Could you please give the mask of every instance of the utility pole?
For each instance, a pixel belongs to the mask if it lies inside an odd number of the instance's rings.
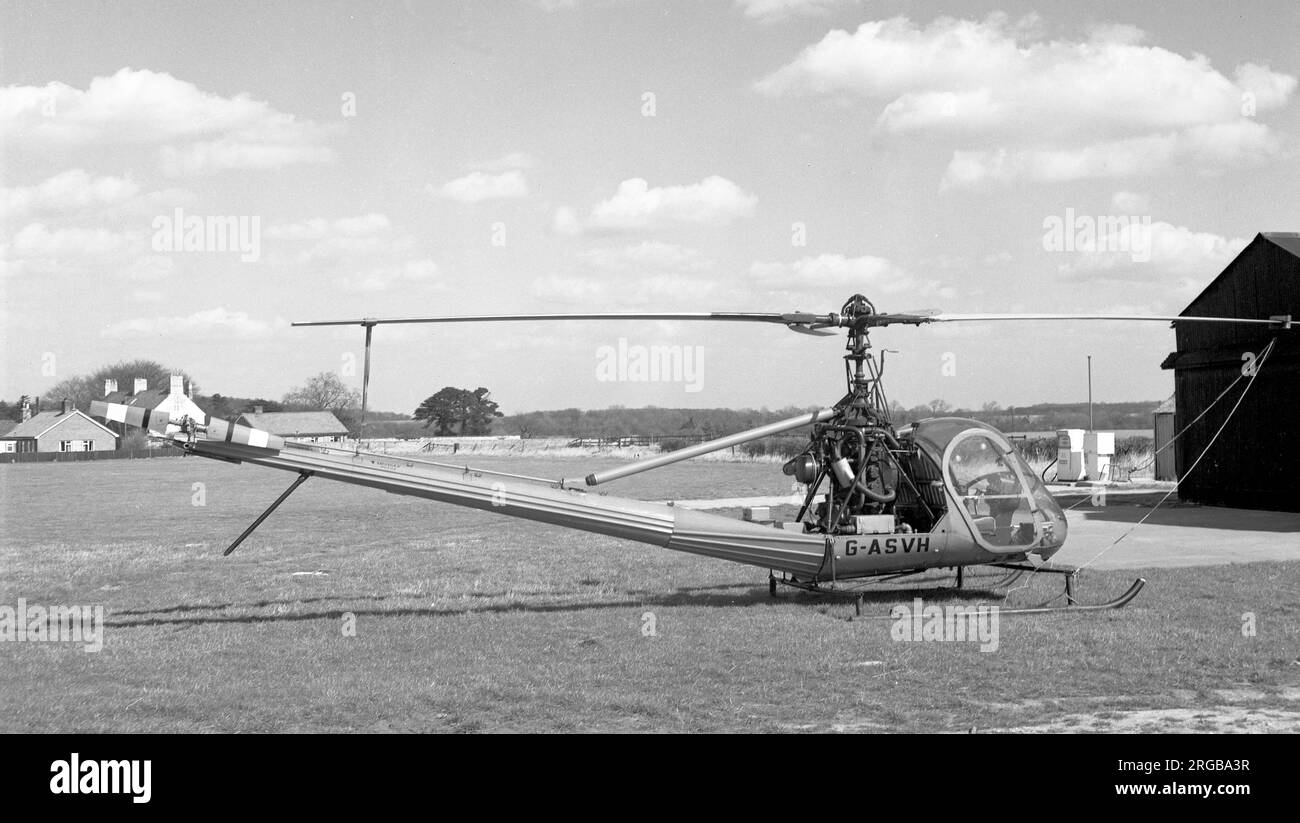
[[[1091,375],[1091,355],[1087,355],[1088,384],[1089,432],[1094,431],[1093,418],[1092,382]]]

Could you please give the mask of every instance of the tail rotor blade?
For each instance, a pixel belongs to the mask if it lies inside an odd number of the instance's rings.
[[[144,429],[157,434],[165,434],[167,426],[170,422],[170,413],[163,409],[153,409],[103,401],[92,401],[90,405],[90,415],[102,418],[112,422],[118,422],[135,428]]]
[[[1201,323],[1263,325],[1280,328],[1290,328],[1290,316],[1277,316],[1265,319],[1212,316],[1192,316],[1095,314],[1014,313],[978,314],[962,314],[940,313],[927,317],[926,322],[980,322],[1029,321],[1112,321],[1135,322]]]
[[[92,401],[90,405],[90,415],[144,430],[156,435],[166,435],[168,425],[173,422],[181,423],[184,419],[172,421],[170,413],[162,409],[152,409],[102,401]],[[264,430],[211,417],[206,424],[196,420],[195,432],[201,435],[201,440],[226,442],[241,445],[279,450],[285,446],[284,438]]]

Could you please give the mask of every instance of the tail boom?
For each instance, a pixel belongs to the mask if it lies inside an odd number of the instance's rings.
[[[317,477],[386,491],[650,544],[673,550],[738,562],[803,576],[815,576],[822,568],[828,555],[824,538],[755,524],[673,506],[585,492],[553,485],[506,479],[489,479],[469,469],[461,470],[437,467],[392,456],[339,450],[288,442],[280,449],[259,448],[222,440],[199,439],[182,445],[196,455],[301,473],[309,472]]]

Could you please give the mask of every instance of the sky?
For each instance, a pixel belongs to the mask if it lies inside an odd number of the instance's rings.
[[[650,311],[836,311],[851,294],[864,293],[880,311],[1177,313],[1260,231],[1300,231],[1297,151],[1300,6],[1293,2],[1138,4],[1128,2],[979,4],[832,0],[552,0],[548,2],[0,3],[0,398],[39,395],[58,381],[121,360],[147,357],[188,371],[204,392],[276,398],[323,370],[361,387],[361,329],[293,327],[291,321],[460,314]],[[815,338],[764,325],[640,321],[394,326],[374,330],[371,408],[408,412],[443,386],[488,387],[504,411],[604,406],[783,407],[834,403],[843,393],[842,337]],[[908,407],[939,397],[960,408],[1086,399],[1089,355],[1097,401],[1161,399],[1172,392],[1172,374],[1158,367],[1175,342],[1166,323],[1069,323],[895,327],[871,334],[875,353],[887,350],[886,391]],[[643,374],[636,362],[651,346],[674,347],[684,367]]]

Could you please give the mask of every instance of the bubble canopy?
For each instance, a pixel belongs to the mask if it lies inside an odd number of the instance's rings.
[[[920,421],[910,428],[911,439],[942,469],[943,481],[951,499],[959,503],[954,517],[965,523],[977,543],[986,550],[996,554],[1020,554],[1031,551],[1047,559],[1063,545],[1068,531],[1064,513],[1035,472],[1001,432],[982,422],[965,418],[943,417]]]

